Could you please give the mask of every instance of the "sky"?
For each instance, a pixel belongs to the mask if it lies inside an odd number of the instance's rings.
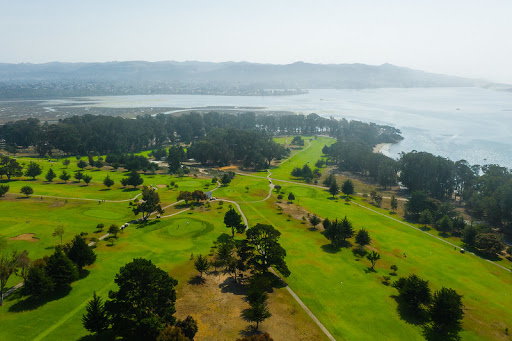
[[[95,0],[80,1],[74,0],[0,0],[0,62],[11,63],[78,62],[95,62],[137,60],[156,61],[170,60],[181,61],[243,61],[278,64],[285,64],[301,61],[313,63],[361,63],[375,65],[387,63],[427,71],[512,84],[512,45],[510,35],[512,31],[512,0],[506,0],[334,0],[293,0],[212,1],[202,0],[147,0],[143,1]]]

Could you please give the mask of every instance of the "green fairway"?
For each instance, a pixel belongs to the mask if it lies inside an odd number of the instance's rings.
[[[287,180],[296,180],[291,174],[292,170],[297,167],[301,168],[307,163],[312,170],[316,169],[315,162],[321,158],[322,154],[322,148],[326,145],[330,145],[334,143],[334,139],[327,137],[320,136],[316,139],[307,137],[305,137],[305,145],[302,149],[293,151],[292,156],[288,161],[285,161],[276,168],[271,170],[272,172],[272,178]],[[310,146],[308,142],[311,139]]]
[[[209,212],[191,212],[175,219],[171,219],[158,221],[154,224],[138,229],[134,226],[127,229],[116,244],[112,247],[107,246],[103,241],[97,249],[98,259],[90,269],[87,277],[74,283],[71,292],[66,296],[57,300],[50,301],[34,310],[22,300],[17,300],[14,296],[8,299],[4,307],[0,308],[0,320],[2,324],[0,331],[0,340],[36,340],[77,339],[89,333],[82,327],[81,317],[85,310],[85,304],[91,297],[94,290],[105,298],[108,292],[115,287],[113,280],[120,267],[135,258],[142,257],[150,259],[156,264],[166,270],[182,284],[187,281],[192,265],[185,267],[190,261],[191,254],[208,253],[213,241],[225,232],[225,228],[218,219],[216,209]]]
[[[427,234],[389,218],[401,219],[383,209],[376,208],[357,198],[353,199],[364,207],[333,198],[327,191],[319,188],[275,180],[286,196],[292,191],[296,198],[293,204],[283,203],[284,212],[278,211],[276,190],[267,201],[269,190],[268,172],[255,173],[262,178],[237,175],[228,186],[217,189],[212,195],[220,199],[211,203],[211,209],[184,212],[174,217],[154,222],[143,228],[129,227],[112,248],[100,241],[97,261],[89,270],[89,275],[75,283],[69,295],[48,302],[40,307],[32,307],[14,294],[0,310],[0,340],[27,339],[77,339],[88,334],[79,322],[87,301],[95,290],[104,297],[114,286],[113,279],[119,268],[136,257],[148,257],[184,284],[192,269],[191,254],[208,253],[214,239],[231,232],[223,225],[223,218],[229,204],[219,205],[221,198],[238,202],[251,227],[257,223],[273,224],[282,234],[280,241],[287,252],[287,262],[292,274],[285,280],[337,340],[423,340],[421,328],[399,310],[395,297],[398,291],[384,283],[384,276],[390,276],[390,265],[397,264],[399,277],[414,273],[427,280],[434,291],[446,285],[464,296],[465,314],[461,336],[465,340],[506,339],[505,328],[512,328],[511,295],[512,274],[472,254],[462,254],[452,246]],[[95,233],[97,223],[121,224],[135,218],[128,201],[141,192],[120,187],[119,180],[127,174],[104,169],[98,171],[89,171],[94,177],[90,186],[73,183],[64,184],[43,182],[43,175],[34,181],[10,181],[11,191],[15,193],[25,184],[33,186],[36,194],[31,198],[22,198],[18,195],[0,199],[0,249],[9,251],[27,249],[32,260],[50,254],[59,240],[51,235],[56,226],[62,225],[65,229],[64,242],[69,241],[76,234],[84,231],[97,238],[104,233]],[[308,212],[330,219],[348,217],[356,230],[363,228],[369,231],[372,241],[369,250],[377,250],[381,255],[374,272],[368,271],[369,261],[356,255],[350,247],[334,251],[320,231],[312,229],[299,218]],[[164,174],[143,175],[145,185],[156,185],[164,206],[175,203],[180,191],[200,189],[206,192],[216,188],[211,179],[192,177],[177,178]],[[294,150],[291,158],[278,167],[271,169],[273,179],[294,180],[290,173],[294,167],[301,167],[309,161],[310,167],[322,156],[322,147],[335,141],[324,136],[312,140],[308,148]],[[112,190],[106,190],[101,181],[108,173],[116,182]],[[32,232],[39,241],[15,240],[9,238]],[[169,206],[164,215],[176,214],[179,210]],[[40,195],[53,195],[70,199],[41,198]],[[15,284],[21,280],[13,275],[8,286]],[[282,144],[292,136],[275,139]],[[503,260],[500,264],[511,269],[510,262]],[[454,238],[446,238],[458,246],[461,242]],[[46,169],[51,165],[48,161],[40,161]],[[173,180],[179,187],[167,188]],[[73,163],[68,170],[77,171]],[[75,198],[95,200],[71,200]]]

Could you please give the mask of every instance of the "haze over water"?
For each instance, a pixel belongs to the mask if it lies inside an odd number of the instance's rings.
[[[93,97],[94,106],[107,107],[176,107],[185,108],[215,106],[240,106],[257,107],[268,110],[286,110],[304,114],[315,113],[325,117],[345,118],[390,125],[400,129],[404,137],[403,141],[391,147],[388,155],[396,158],[401,151],[425,151],[455,160],[464,159],[473,164],[486,164],[495,163],[512,168],[512,93],[476,88],[385,88],[354,90],[349,89],[335,90],[310,90],[309,94],[293,96],[225,96],[179,95],[120,96]],[[52,102],[43,104],[47,107]]]

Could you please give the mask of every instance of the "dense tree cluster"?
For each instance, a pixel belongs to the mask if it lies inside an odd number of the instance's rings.
[[[397,180],[398,162],[386,156],[379,153],[373,153],[373,145],[367,141],[361,141],[358,139],[347,139],[343,140],[339,140],[331,146],[325,146],[322,151],[327,157],[327,162],[337,166],[339,170],[352,172],[367,176],[378,182],[382,187],[388,187],[396,184]]]
[[[244,113],[235,115],[210,112],[202,114],[194,112],[184,115],[174,115],[138,116],[135,120],[117,117],[88,115],[76,116],[60,120],[58,124],[41,123],[38,119],[32,118],[8,123],[0,128],[0,136],[9,145],[24,147],[34,146],[40,155],[50,154],[54,148],[68,154],[89,155],[90,152],[103,154],[136,151],[159,146],[166,142],[174,143],[179,141],[186,144],[204,137],[217,128],[244,130],[259,130],[274,134],[327,134],[339,138],[356,138],[374,145],[383,142],[395,142],[401,139],[399,130],[391,127],[354,121],[321,118],[318,114],[302,115],[257,115],[253,113]]]
[[[285,148],[281,145],[275,142],[270,135],[262,131],[252,130],[243,130],[232,128],[217,128],[209,132],[205,138],[193,143],[187,151],[188,157],[205,164],[226,165],[234,163],[240,163],[247,167],[254,167],[259,169],[268,167],[270,163],[273,159],[280,159],[285,156],[286,152]]]

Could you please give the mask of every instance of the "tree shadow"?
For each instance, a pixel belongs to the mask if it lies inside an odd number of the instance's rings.
[[[189,285],[195,285],[195,286],[199,285],[203,285],[206,281],[206,279],[205,278],[200,276],[201,275],[197,275],[192,277],[191,277],[188,282]]]
[[[216,240],[220,243],[224,243],[230,240],[231,238],[231,236],[230,235],[226,233],[223,233],[219,235]]]
[[[246,287],[241,284],[235,281],[233,277],[230,276],[225,279],[220,285],[219,283],[219,289],[220,287],[222,293],[231,293],[237,295],[245,295],[247,292]]]
[[[374,273],[378,272],[376,270],[371,268],[372,267],[369,267],[364,270],[364,272],[367,274]]]
[[[126,192],[132,192],[137,191],[140,189],[136,188],[126,188],[121,191]]]
[[[366,249],[362,249],[358,247],[359,248],[352,249],[352,251],[353,255],[357,258],[363,258],[368,252],[367,253]]]
[[[422,226],[419,228],[423,231],[428,231],[432,230],[432,228],[428,226]]]
[[[308,230],[312,232],[318,231],[319,230],[315,227],[309,227]]]
[[[390,296],[396,301],[397,305],[397,312],[401,320],[405,321],[406,323],[419,326],[425,324],[428,320],[427,312],[423,308],[415,309],[411,308],[403,299],[396,295]]]
[[[427,341],[458,341],[463,339],[458,335],[462,328],[459,326],[456,328],[448,330],[441,330],[433,324],[427,324],[423,326],[422,334]]]
[[[17,313],[27,311],[31,311],[36,309],[44,305],[49,302],[61,299],[69,294],[71,290],[71,287],[55,291],[51,294],[41,298],[35,298],[31,296],[27,296],[26,298],[20,300],[8,308],[9,312]],[[22,295],[21,292],[16,294],[19,299]]]
[[[254,325],[250,325],[246,327],[246,328],[239,331],[239,335],[243,337],[250,337],[263,334],[265,333],[259,330],[256,330]]]
[[[337,247],[329,243],[330,244],[325,244],[321,246],[321,247],[323,251],[331,254],[335,254],[341,251],[341,247]]]
[[[156,219],[152,219],[154,220],[148,220],[140,222],[136,225],[138,225],[136,228],[138,229],[147,227],[151,226],[160,222],[160,220]]]
[[[116,338],[111,331],[105,331],[101,334],[91,334],[80,337],[77,341],[106,341],[113,340]]]
[[[107,191],[111,191],[111,188],[106,188],[104,189],[103,189],[98,190],[104,192]]]
[[[90,270],[86,269],[82,269],[79,273],[79,277],[78,280],[80,280],[84,279],[88,277],[90,273]]]

